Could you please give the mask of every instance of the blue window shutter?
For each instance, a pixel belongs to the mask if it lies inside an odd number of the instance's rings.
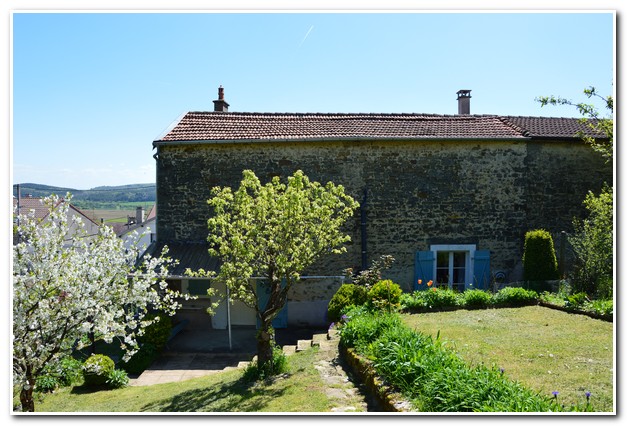
[[[489,290],[490,286],[490,250],[476,250],[474,253],[474,261],[473,282],[473,286],[478,289]]]
[[[259,303],[260,308],[264,309],[268,302],[270,297],[271,287],[267,281],[259,280],[256,287],[257,292],[257,296]],[[281,310],[273,320],[272,323],[272,327],[276,329],[281,328],[287,328],[287,301],[284,306]],[[286,282],[284,279],[282,282],[282,288],[286,287]],[[259,319],[257,319],[257,328],[261,326]]]
[[[414,290],[419,290],[427,288],[426,283],[430,280],[434,280],[433,273],[435,258],[434,252],[430,251],[420,251],[416,253],[415,270],[414,284],[413,286]],[[422,285],[418,286],[418,281],[420,278],[422,281]]]

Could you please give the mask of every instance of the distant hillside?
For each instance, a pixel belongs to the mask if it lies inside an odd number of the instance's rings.
[[[151,183],[147,184],[136,184],[117,186],[101,186],[86,190],[81,190],[30,183],[19,184],[21,196],[45,197],[53,193],[58,195],[63,196],[68,192],[72,194],[72,202],[77,205],[93,202],[98,203],[112,203],[135,202],[145,203],[150,202],[154,203],[156,199],[156,185]],[[13,185],[13,195],[17,197],[17,186]]]

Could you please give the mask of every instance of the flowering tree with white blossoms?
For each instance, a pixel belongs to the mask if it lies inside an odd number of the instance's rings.
[[[13,362],[14,384],[20,387],[20,400],[23,411],[34,411],[33,392],[36,380],[46,365],[55,363],[63,356],[70,354],[73,348],[81,348],[89,332],[108,343],[119,337],[127,360],[139,348],[136,339],[151,322],[143,319],[150,308],[172,316],[181,305],[176,300],[182,295],[168,289],[163,277],[172,261],[166,257],[167,250],[158,257],[144,256],[140,259],[137,242],[129,248],[124,248],[124,243],[108,226],[101,226],[98,235],[87,238],[83,223],[78,215],[68,219],[69,202],[72,197],[68,194],[64,203],[55,195],[42,200],[51,213],[42,221],[32,215],[20,215],[17,229],[20,242],[13,247]]]

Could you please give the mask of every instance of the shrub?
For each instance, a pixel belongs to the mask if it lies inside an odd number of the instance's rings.
[[[512,306],[519,306],[533,304],[537,303],[538,295],[535,291],[517,287],[504,287],[495,294],[494,299],[494,303]]]
[[[60,386],[60,381],[59,383],[58,377],[48,374],[44,374],[36,378],[35,390],[39,392],[45,393],[54,391],[56,389]]]
[[[140,374],[147,368],[148,368],[157,357],[159,353],[154,345],[149,343],[145,343],[128,361],[122,363],[121,366],[128,374]]]
[[[553,280],[558,278],[558,272],[557,261],[554,248],[553,240],[549,232],[545,230],[539,229],[526,232],[525,239],[523,257],[523,277],[525,281],[540,281]]]
[[[459,300],[460,294],[450,289],[443,287],[438,288],[434,288],[424,291],[424,296],[426,304],[430,308],[442,308],[455,307],[459,306]]]
[[[83,376],[85,380],[85,384],[88,386],[97,386],[105,384],[110,375],[115,369],[115,363],[110,357],[100,354],[96,354],[91,356],[83,363]]]
[[[587,296],[584,292],[579,292],[566,297],[566,305],[564,305],[568,308],[577,309],[582,308],[584,304],[588,301],[589,301]]]
[[[111,372],[106,380],[106,384],[111,388],[115,389],[122,388],[127,386],[129,382],[129,378],[126,372],[122,370],[118,370],[116,369]]]
[[[159,319],[145,328],[143,335],[138,338],[138,341],[143,344],[151,344],[159,351],[161,351],[168,341],[172,327],[172,321],[171,317],[163,313],[159,313],[155,314],[147,314],[144,318],[144,320],[153,320],[158,317]]]
[[[613,300],[594,300],[589,302],[585,303],[584,310],[600,315],[609,316],[613,315]]]
[[[390,311],[398,309],[400,306],[400,298],[402,291],[399,285],[389,280],[380,280],[368,291],[368,301],[370,305],[378,309]]]
[[[59,387],[68,386],[78,382],[82,377],[82,366],[81,362],[69,356],[67,356],[52,364],[50,364],[44,369],[43,374],[36,379],[36,387],[38,391],[45,392],[50,392]]]
[[[358,306],[364,304],[367,299],[367,291],[364,286],[353,284],[343,284],[332,297],[329,303],[327,317],[329,321],[336,322],[340,320],[343,310],[347,307],[353,305]]]
[[[461,294],[462,305],[465,307],[476,308],[484,308],[488,306],[492,303],[492,295],[485,291],[477,289],[468,290]]]
[[[259,367],[257,361],[251,362],[245,369],[243,375],[243,379],[248,382],[261,380],[280,374],[287,372],[288,366],[287,357],[279,346],[275,346],[273,349],[273,354],[271,362],[267,362],[261,370]]]

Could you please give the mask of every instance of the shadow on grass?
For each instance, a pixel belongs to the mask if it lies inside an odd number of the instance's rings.
[[[201,389],[196,389],[188,391],[148,404],[141,409],[142,412],[195,412],[199,411],[208,412],[252,412],[261,411],[268,403],[284,394],[288,383],[282,379],[283,386],[276,389],[276,379],[271,389],[267,386],[245,381],[241,378],[232,382]]]

